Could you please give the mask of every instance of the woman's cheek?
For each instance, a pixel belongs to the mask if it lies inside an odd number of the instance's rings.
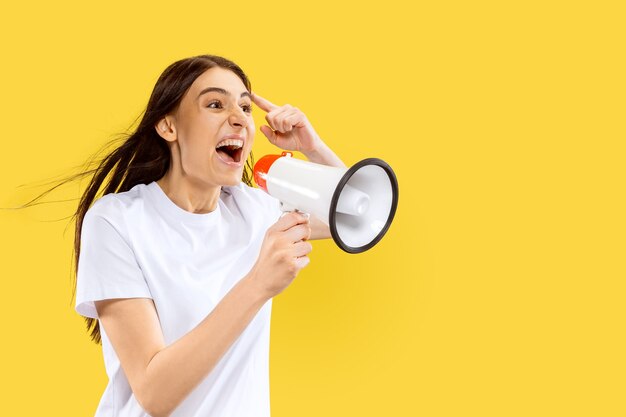
[[[208,141],[194,141],[194,142],[189,144],[189,145],[185,151],[186,164],[188,168],[197,169],[197,168],[205,166],[207,162],[210,159],[212,150]]]

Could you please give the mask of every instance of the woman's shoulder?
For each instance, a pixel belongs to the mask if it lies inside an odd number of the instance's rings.
[[[263,207],[271,213],[273,214],[280,211],[280,205],[279,200],[273,197],[261,189],[250,186],[241,181],[238,185],[223,187],[222,192],[234,199],[238,205],[247,205],[255,207]]]
[[[264,203],[275,204],[278,200],[267,193],[261,189],[248,185],[242,181],[238,185],[234,186],[227,186],[222,188],[222,191],[228,195],[231,195],[236,198],[246,198]]]
[[[97,199],[87,211],[85,216],[94,217],[92,216],[102,217],[111,221],[119,221],[129,213],[134,210],[137,205],[142,205],[145,198],[146,184],[137,184],[128,191],[115,193],[109,193],[104,195]]]

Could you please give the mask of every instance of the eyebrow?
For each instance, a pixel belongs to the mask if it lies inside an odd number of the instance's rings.
[[[226,95],[230,95],[230,93],[226,90],[222,88],[216,87],[208,87],[204,89],[199,93],[198,98],[204,94],[210,92],[217,92]],[[246,92],[241,93],[240,98],[243,97],[249,97],[251,100],[252,98],[250,93],[246,91]]]

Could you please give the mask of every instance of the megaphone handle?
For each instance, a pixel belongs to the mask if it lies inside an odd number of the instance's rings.
[[[295,207],[285,203],[281,201],[280,203],[280,207],[283,212],[281,215],[281,217],[290,212],[297,212],[302,214],[310,218],[310,214],[305,212],[302,212]]]

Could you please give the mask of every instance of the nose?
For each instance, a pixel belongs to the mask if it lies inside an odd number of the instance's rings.
[[[247,120],[243,110],[239,106],[235,106],[234,110],[230,113],[229,117],[229,121],[230,125],[234,127],[245,128],[247,125]]]

